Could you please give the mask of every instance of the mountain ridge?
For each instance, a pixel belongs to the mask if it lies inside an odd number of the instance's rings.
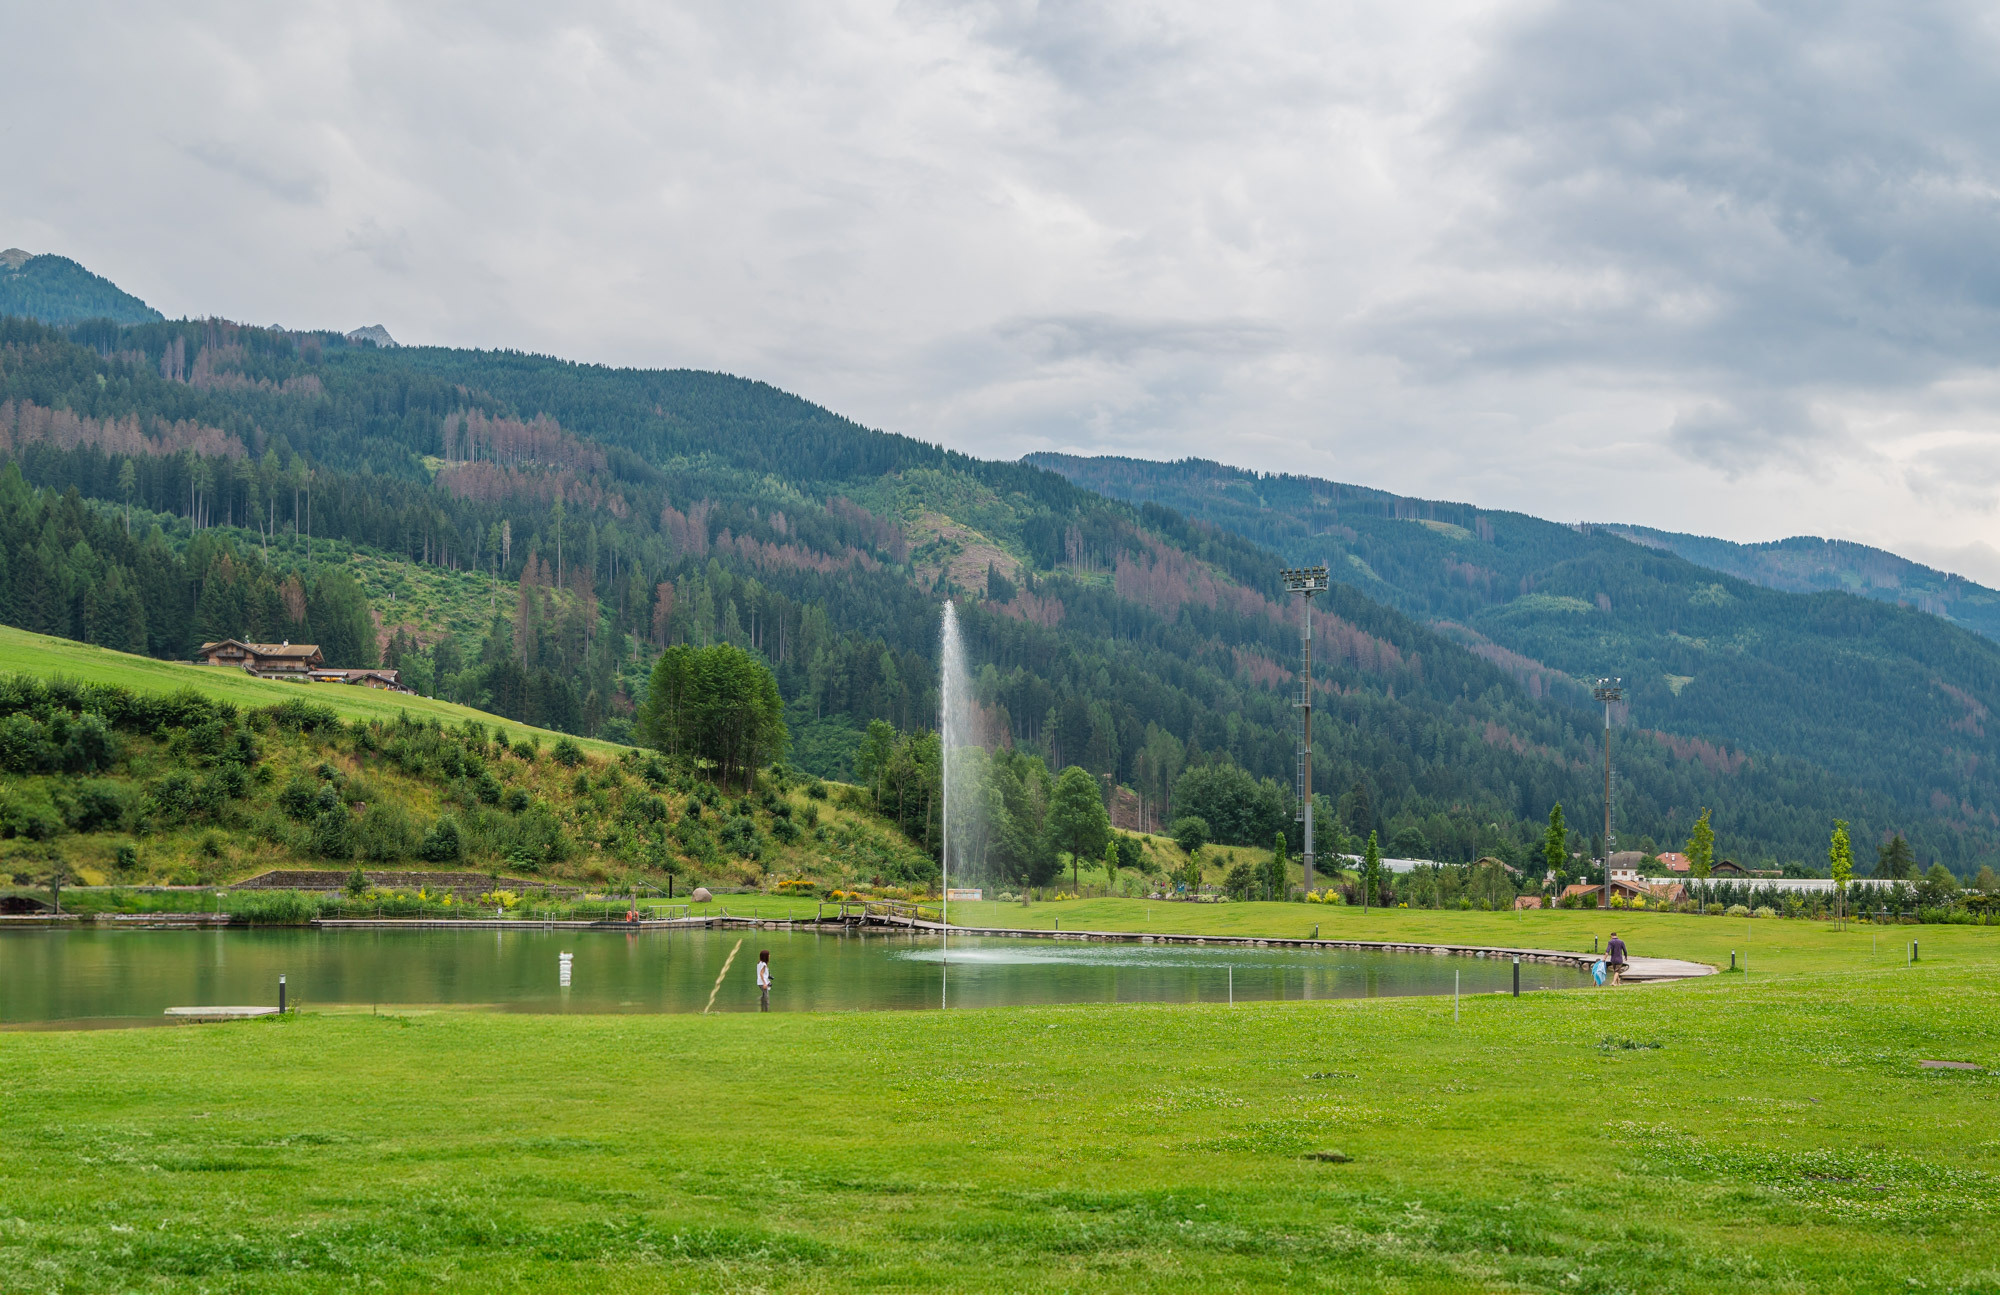
[[[668,642],[737,642],[772,664],[805,767],[833,776],[853,766],[871,722],[923,730],[936,712],[936,603],[957,597],[983,719],[994,739],[1162,800],[1183,768],[1226,760],[1284,797],[1294,762],[1289,684],[1298,628],[1275,575],[1288,550],[1189,510],[1094,490],[1036,464],[981,460],[911,437],[874,430],[758,380],[683,370],[618,369],[509,352],[356,345],[340,334],[197,322],[47,326],[4,319],[0,335],[0,459],[0,538],[12,570],[1,611],[44,633],[143,637],[149,652],[172,655],[205,628],[283,636],[293,587],[306,613],[344,623],[396,585],[393,563],[480,574],[494,613],[486,633],[404,645],[450,696],[526,722],[616,737],[652,655]],[[1965,869],[2000,842],[1984,714],[2000,702],[1993,652],[1950,635],[1927,642],[1916,616],[1838,595],[1781,595],[1594,530],[1563,530],[1557,554],[1545,522],[1444,505],[1417,515],[1380,492],[1333,486],[1328,534],[1344,544],[1341,582],[1323,602],[1315,786],[1330,789],[1323,822],[1350,832],[1419,833],[1443,856],[1532,858],[1549,804],[1593,805],[1600,721],[1574,682],[1606,660],[1649,654],[1621,751],[1620,831],[1628,842],[1675,844],[1706,804],[1736,857],[1812,861],[1836,815],[1867,839],[1906,829],[1921,851]],[[331,582],[330,540],[389,562],[373,595]],[[1845,685],[1859,700],[1851,717],[1827,713],[1825,688]],[[158,525],[127,536],[120,512],[136,502]],[[1784,660],[1801,643],[1817,654],[1805,675]],[[1847,748],[1873,728],[1867,760]]]

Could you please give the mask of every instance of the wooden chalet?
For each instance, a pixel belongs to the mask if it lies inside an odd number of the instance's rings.
[[[305,677],[325,664],[318,645],[283,642],[278,644],[256,643],[231,638],[216,642],[203,643],[197,655],[197,661],[211,665],[236,666],[258,676],[284,676]]]

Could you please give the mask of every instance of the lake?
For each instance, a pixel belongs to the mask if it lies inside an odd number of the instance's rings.
[[[1510,990],[1513,965],[1506,960],[1349,950],[1126,944],[974,937],[953,938],[947,967],[937,938],[767,930],[553,931],[523,926],[520,930],[327,930],[288,928],[170,931],[73,929],[0,931],[0,1025],[158,1023],[167,1007],[275,1004],[278,976],[286,975],[292,1004],[307,1008],[452,1007],[540,1013],[700,1012],[714,991],[714,1011],[758,1011],[754,964],[760,948],[772,952],[774,1012],[937,1009],[944,977],[953,1009],[1051,1003],[1227,1001],[1287,1000],[1449,994],[1457,972],[1464,994]],[[1570,966],[1522,963],[1522,990],[1584,987],[1589,975]],[[571,954],[569,985],[558,978],[563,953]],[[716,977],[741,941],[718,991]]]

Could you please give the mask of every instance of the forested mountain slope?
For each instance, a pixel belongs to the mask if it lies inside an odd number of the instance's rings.
[[[1993,754],[1987,714],[2000,700],[2000,646],[1922,611],[1831,592],[1803,594],[1761,588],[1594,527],[1569,527],[1514,513],[1422,500],[1312,478],[1262,475],[1199,460],[1167,464],[1127,459],[1034,455],[1029,460],[1117,498],[1162,503],[1275,548],[1293,562],[1326,560],[1345,579],[1514,672],[1532,691],[1581,696],[1582,682],[1607,674],[1626,678],[1631,725],[1672,735],[1669,740],[1723,770],[1763,753],[1785,755],[1821,768],[1843,784],[1878,787],[1904,806],[1925,806],[1968,827],[1993,821],[1995,788],[1985,769]],[[1628,794],[1645,794],[1637,774],[1626,779]]]
[[[1184,767],[1222,759],[1288,786],[1294,747],[1288,693],[1298,628],[1276,582],[1277,554],[1167,508],[1112,501],[1031,465],[985,462],[857,425],[767,385],[717,374],[610,369],[518,354],[354,345],[337,334],[252,329],[219,322],[51,327],[10,319],[0,324],[0,621],[170,657],[221,635],[328,639],[359,660],[381,643],[446,696],[549,727],[622,737],[648,663],[665,643],[732,641],[763,655],[778,676],[798,765],[846,775],[870,720],[918,731],[933,724],[938,602],[956,596],[990,736],[1130,786],[1157,805]],[[1587,823],[1596,804],[1598,720],[1563,678],[1595,663],[1560,656],[1579,617],[1601,628],[1614,659],[1621,634],[1653,644],[1652,618],[1675,616],[1688,653],[1760,660],[1738,636],[1733,603],[1780,595],[1709,577],[1703,599],[1654,607],[1659,581],[1609,550],[1538,573],[1534,601],[1482,599],[1497,572],[1463,552],[1473,599],[1457,618],[1385,606],[1397,587],[1358,568],[1321,605],[1317,782],[1351,831],[1419,827],[1440,858],[1499,851],[1526,861],[1552,801]],[[1778,671],[1760,700],[1765,745],[1737,737],[1740,670],[1685,669],[1673,723],[1656,718],[1646,683],[1637,709],[1646,730],[1620,745],[1626,843],[1678,843],[1702,805],[1715,806],[1726,851],[1740,858],[1814,860],[1835,815],[1866,835],[1904,829],[1922,852],[1961,867],[1990,853],[1997,833],[1983,706],[1999,699],[1987,660],[1936,642],[1930,680],[1870,699],[1846,724],[1818,690]],[[406,614],[379,569],[354,579],[353,554],[467,581],[449,625]],[[1818,748],[1835,734],[1857,749],[1879,720],[1878,759],[1828,759]],[[1863,627],[1910,659],[1915,620]],[[1866,693],[1885,656],[1856,653],[1848,677]],[[490,612],[483,633],[461,628],[483,587]],[[1597,535],[1645,563],[1687,564]],[[1854,600],[1836,599],[1816,615],[1847,616]]]
[[[53,255],[34,255],[12,248],[0,252],[0,314],[26,317],[54,324],[69,324],[100,318],[127,324],[162,320],[163,316],[147,304],[70,259]]]
[[[1853,542],[1801,536],[1752,545],[1628,525],[1614,525],[1604,528],[1644,546],[1670,551],[1696,564],[1770,588],[1794,592],[1843,591],[1878,600],[1917,607],[1991,639],[2000,640],[2000,591],[1873,547]]]

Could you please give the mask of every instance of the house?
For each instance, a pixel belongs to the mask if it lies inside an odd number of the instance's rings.
[[[1725,859],[1716,862],[1712,868],[1712,875],[1718,877],[1755,877],[1776,878],[1784,876],[1782,871],[1769,869],[1761,870],[1746,869],[1732,860]]]
[[[250,673],[261,676],[287,676],[302,677],[325,663],[317,645],[283,642],[278,644],[256,643],[231,638],[216,642],[203,643],[197,655],[197,661],[211,665],[238,666]]]
[[[1664,852],[1657,856],[1659,863],[1670,872],[1675,874],[1686,875],[1691,872],[1691,864],[1685,853],[1675,852]]]
[[[1515,897],[1514,906],[1516,911],[1532,909],[1540,909],[1544,906],[1542,897],[1535,895],[1524,895]]]
[[[411,689],[401,683],[398,669],[387,668],[339,669],[335,668],[320,668],[309,671],[309,677],[315,682],[348,684],[413,694]]]
[[[1686,888],[1679,882],[1657,883],[1621,878],[1615,871],[1610,885],[1613,897],[1622,896],[1628,904],[1635,898],[1644,899],[1648,905],[1677,903],[1686,897]],[[1594,903],[1604,888],[1600,885],[1572,884],[1566,887],[1559,898],[1564,901],[1578,894],[1592,897]]]

